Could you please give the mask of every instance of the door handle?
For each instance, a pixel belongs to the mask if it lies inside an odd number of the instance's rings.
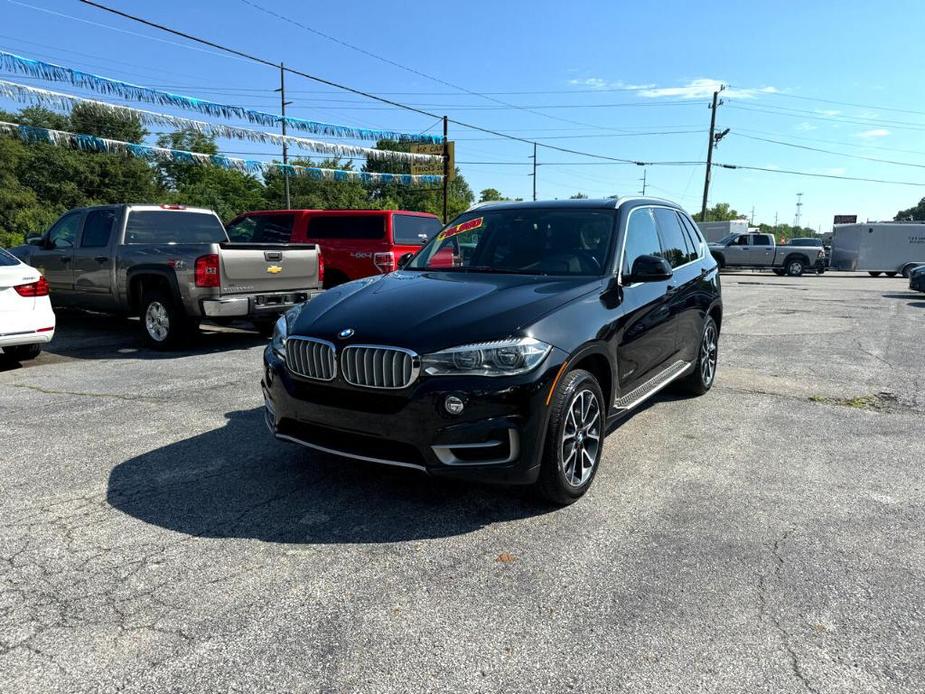
[[[106,262],[109,258],[106,256],[97,256],[93,259],[100,263]]]

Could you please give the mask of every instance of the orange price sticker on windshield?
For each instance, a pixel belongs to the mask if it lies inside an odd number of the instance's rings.
[[[479,217],[448,228],[443,231],[438,235],[437,240],[442,241],[448,238],[464,233],[472,231],[481,227],[483,223],[483,217]]]

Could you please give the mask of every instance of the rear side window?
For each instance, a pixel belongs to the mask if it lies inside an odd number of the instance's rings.
[[[758,234],[754,236],[754,240],[753,245],[758,246],[772,246],[771,241],[769,236],[764,234]]]
[[[663,248],[663,257],[668,260],[673,268],[681,266],[693,260],[692,251],[689,247],[686,235],[682,229],[676,211],[665,208],[656,208],[655,212]]]
[[[396,214],[393,217],[393,240],[395,244],[409,245],[424,244],[440,231],[442,226],[436,218],[410,215]]]
[[[125,244],[218,243],[227,241],[227,236],[221,222],[212,214],[159,210],[130,212],[126,227]]]
[[[698,228],[683,214],[678,214],[683,226],[687,232],[689,238],[694,252],[694,258],[698,258],[702,256],[703,246],[704,242]]]
[[[623,275],[631,275],[634,260],[643,255],[662,255],[662,251],[653,214],[651,208],[643,208],[631,212],[627,226],[622,269]]]
[[[227,228],[227,233],[230,241],[241,243],[289,243],[291,239],[294,216],[290,214],[266,214],[242,218],[230,224]]]
[[[111,209],[105,209],[103,210],[95,210],[88,213],[84,223],[80,246],[83,248],[98,248],[108,246],[115,216],[115,211]]]
[[[2,249],[0,249],[0,266],[14,266],[19,265],[19,262],[13,255]]]
[[[310,218],[307,235],[313,239],[358,239],[371,240],[385,238],[385,215],[323,215]]]

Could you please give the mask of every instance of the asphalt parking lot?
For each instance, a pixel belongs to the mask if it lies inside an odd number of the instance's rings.
[[[413,473],[323,457],[274,441],[263,426],[259,385],[262,338],[245,331],[209,330],[193,351],[161,356],[138,347],[130,321],[62,312],[55,341],[35,363],[0,373],[0,690],[7,692],[143,691],[454,692],[920,692],[925,690],[925,338],[925,295],[908,293],[906,280],[839,274],[793,278],[740,272],[723,276],[725,310],[717,386],[700,400],[664,393],[611,432],[600,472],[588,496],[569,508],[551,511],[522,492],[431,480]]]

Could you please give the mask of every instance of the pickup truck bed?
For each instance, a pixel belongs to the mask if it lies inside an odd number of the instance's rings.
[[[247,319],[268,332],[280,313],[307,300],[320,289],[320,257],[316,245],[265,243],[231,244],[220,221],[213,211],[175,206],[117,205],[75,209],[62,216],[43,236],[13,251],[18,257],[41,270],[50,284],[52,304],[141,317],[142,336],[149,345],[162,350],[174,346],[204,318],[220,322],[235,319]]]

